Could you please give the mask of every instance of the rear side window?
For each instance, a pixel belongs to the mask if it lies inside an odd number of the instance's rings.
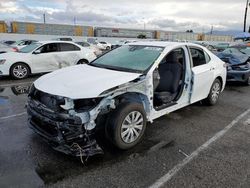
[[[60,45],[60,50],[63,51],[80,51],[80,48],[73,44],[67,43],[62,43],[58,44]]]
[[[193,67],[200,66],[205,64],[209,62],[210,60],[210,56],[205,52],[201,49],[199,48],[190,48],[190,52],[192,57],[193,65]]]

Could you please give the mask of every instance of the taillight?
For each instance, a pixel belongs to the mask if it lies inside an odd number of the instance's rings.
[[[17,52],[18,52],[18,48],[12,48],[12,51]]]

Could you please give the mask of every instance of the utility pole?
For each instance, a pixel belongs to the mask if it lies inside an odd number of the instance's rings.
[[[246,32],[246,25],[247,15],[249,3],[249,0],[247,0],[245,11],[244,22],[244,27],[243,32]]]
[[[46,16],[44,12],[43,17],[43,21],[45,25],[46,23]]]

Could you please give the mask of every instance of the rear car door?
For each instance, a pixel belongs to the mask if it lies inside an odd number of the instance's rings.
[[[58,59],[60,59],[60,68],[70,66],[77,64],[77,62],[81,59],[83,55],[80,53],[82,53],[81,48],[73,44],[69,43],[59,43],[60,53]]]
[[[190,47],[189,46],[192,71],[192,82],[191,97],[190,102],[193,103],[201,100],[207,97],[209,93],[211,87],[214,80],[214,75],[215,67],[211,60],[210,56],[201,48],[197,47]]]

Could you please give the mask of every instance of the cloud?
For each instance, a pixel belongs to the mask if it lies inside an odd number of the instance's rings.
[[[45,12],[48,22],[53,23],[73,24],[75,16],[77,24],[82,24],[98,26],[123,27],[142,28],[145,23],[148,30],[149,29],[161,29],[183,31],[188,29],[192,29],[195,31],[210,30],[212,24],[215,29],[223,30],[230,29],[236,29],[241,30],[243,23],[244,9],[246,4],[245,0],[212,0],[208,1],[194,0],[183,0],[179,1],[173,0],[138,0],[134,1],[130,0],[77,0],[8,0],[10,1],[0,0],[0,18],[9,21],[13,20],[24,21],[33,21],[42,22],[42,16]]]

